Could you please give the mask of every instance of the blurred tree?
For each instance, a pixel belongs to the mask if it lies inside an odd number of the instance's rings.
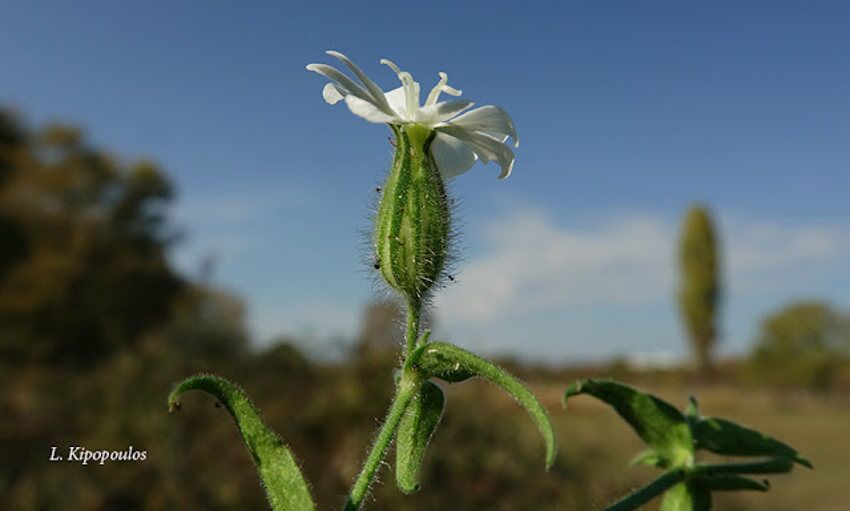
[[[399,300],[387,299],[374,301],[367,304],[363,311],[360,331],[356,343],[356,349],[361,356],[370,353],[391,350],[395,352],[400,348],[403,335],[404,310]]]
[[[0,257],[0,281],[2,281],[9,270],[28,255],[29,247],[26,236],[21,227],[16,221],[4,203],[0,203]],[[4,188],[24,146],[24,135],[12,114],[0,110],[0,194]]]
[[[831,385],[839,369],[850,361],[850,316],[840,313],[825,303],[817,302],[797,302],[789,305],[769,316],[763,321],[757,342],[752,354],[751,363],[756,375],[764,381],[781,386],[804,386],[815,389],[825,389]]]
[[[156,166],[148,162],[121,164],[102,151],[88,145],[79,129],[54,124],[36,133],[27,132],[12,115],[0,109],[0,235],[4,236],[0,257],[0,353],[9,363],[46,362],[86,367],[122,347],[132,344],[142,333],[165,323],[170,316],[173,300],[185,286],[166,260],[166,250],[175,237],[166,227],[164,211],[174,193],[169,182]]]
[[[712,352],[717,336],[717,310],[721,292],[719,259],[716,234],[707,206],[697,204],[690,208],[684,220],[679,249],[681,280],[679,292],[679,305],[685,328],[691,340],[698,369],[704,377],[712,372]]]
[[[170,347],[189,359],[206,362],[234,361],[247,354],[249,346],[249,337],[245,324],[245,307],[237,296],[223,290],[196,283],[181,294],[175,305],[174,316],[166,331]],[[210,371],[211,367],[200,367],[195,370]]]

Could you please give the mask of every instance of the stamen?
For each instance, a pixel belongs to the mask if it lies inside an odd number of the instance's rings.
[[[456,97],[462,95],[462,91],[454,88],[448,85],[448,75],[444,72],[439,72],[440,79],[438,83],[432,88],[426,101],[426,106],[436,103],[441,93],[445,93]]]
[[[397,75],[401,75],[401,71],[398,67],[398,66],[388,59],[383,58],[379,60],[381,64],[386,65],[392,69]]]
[[[436,85],[430,91],[425,103],[425,106],[431,105],[435,103],[438,99],[443,87],[447,84],[448,78],[447,74],[443,72],[439,72],[440,79]]]
[[[413,79],[411,74],[407,72],[401,71],[397,65],[388,59],[381,59],[380,63],[388,66],[396,73],[403,86],[405,97],[405,116],[408,120],[412,120],[419,108],[419,92]]]
[[[408,120],[412,121],[419,108],[419,94],[411,74],[407,72],[404,72],[399,76],[404,86],[406,106]]]

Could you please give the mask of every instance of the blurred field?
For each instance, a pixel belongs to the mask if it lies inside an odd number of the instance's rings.
[[[163,402],[171,383],[206,364],[202,360],[169,362],[150,352],[118,357],[105,370],[69,386],[58,375],[36,374],[6,386],[14,420],[2,424],[4,476],[2,491],[13,509],[214,509],[223,510],[264,509],[264,497],[251,462],[228,415],[204,394],[187,395],[181,412],[168,415]],[[447,386],[447,410],[425,462],[421,492],[404,497],[395,486],[391,469],[394,455],[391,451],[367,509],[382,510],[564,509],[597,510],[655,476],[654,469],[627,466],[642,445],[613,411],[589,397],[575,398],[564,412],[559,397],[571,379],[525,373],[551,413],[560,443],[560,457],[550,472],[544,473],[542,441],[531,421],[515,403],[485,382],[473,381]],[[241,382],[302,462],[321,509],[338,509],[388,402],[393,353],[352,358],[351,363],[331,366],[313,364],[290,345],[283,346],[216,369]],[[639,376],[634,383],[682,406],[690,392],[699,395],[703,414],[730,417],[788,441],[814,462],[816,470],[797,469],[790,475],[771,478],[773,489],[766,494],[744,494],[716,500],[718,510],[843,510],[850,499],[850,444],[845,440],[850,429],[850,401],[845,397],[759,390],[741,386],[697,386],[680,378]],[[127,444],[150,452],[146,463],[83,466],[47,463],[49,445],[79,445],[95,448],[126,448]]]

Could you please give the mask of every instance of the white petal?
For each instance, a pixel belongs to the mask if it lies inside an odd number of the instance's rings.
[[[477,159],[476,154],[471,150],[467,144],[457,138],[444,133],[438,132],[431,144],[431,150],[437,164],[438,169],[444,180],[450,179],[465,172],[474,164]]]
[[[323,64],[314,64],[306,65],[307,70],[315,72],[324,76],[334,82],[349,94],[352,94],[366,101],[374,102],[370,95],[362,88],[345,75],[331,66]]]
[[[436,103],[422,107],[417,115],[416,122],[431,127],[435,126],[457,115],[470,107],[475,103],[465,100],[456,100]]]
[[[453,136],[467,143],[480,159],[485,163],[492,161],[497,161],[501,168],[499,179],[507,178],[511,174],[514,164],[515,158],[512,150],[498,139],[485,133],[469,131],[451,124],[445,126],[438,128],[438,130]]]
[[[486,105],[463,114],[451,120],[451,124],[458,126],[468,131],[470,130],[488,133],[504,140],[509,136],[513,138],[515,147],[519,147],[519,139],[512,120],[508,113],[496,106],[492,105]]]
[[[411,115],[407,115],[406,94],[404,85],[385,93],[385,98],[392,109],[397,112],[398,116],[410,122],[414,121],[413,116],[415,112]],[[419,83],[414,81],[414,85],[417,91],[419,91]]]
[[[383,112],[376,106],[370,102],[348,94],[345,98],[345,102],[352,113],[370,122],[377,123],[396,123],[398,119]]]
[[[361,81],[365,88],[373,99],[375,104],[384,112],[391,115],[395,113],[389,111],[389,106],[386,101],[383,90],[373,81],[355,64],[342,53],[330,50],[325,53],[336,58],[344,63],[357,77]]]
[[[404,86],[392,90],[385,93],[385,97],[388,103],[393,110],[400,113],[404,113],[405,109],[405,97]]]
[[[336,85],[332,83],[329,83],[324,86],[322,94],[326,102],[333,105],[344,99],[346,93],[343,91]]]

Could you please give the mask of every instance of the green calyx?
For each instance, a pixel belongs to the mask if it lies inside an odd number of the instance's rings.
[[[396,151],[391,170],[384,186],[376,221],[375,235],[376,265],[386,282],[404,295],[409,303],[417,304],[421,303],[443,271],[449,242],[450,214],[444,184],[430,149],[435,133],[419,125],[391,126],[396,136]]]

